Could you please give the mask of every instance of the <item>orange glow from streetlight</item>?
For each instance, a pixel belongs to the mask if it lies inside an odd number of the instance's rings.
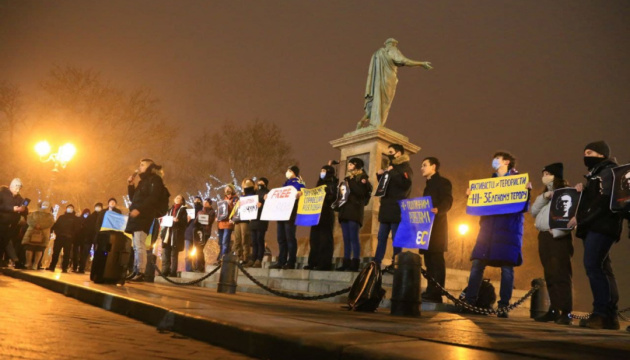
[[[465,235],[470,230],[469,225],[465,224],[460,224],[458,227],[458,231],[461,235]]]
[[[51,148],[50,144],[46,141],[44,141],[46,140],[38,142],[35,146],[35,150],[37,154],[41,157],[44,157],[50,154]]]

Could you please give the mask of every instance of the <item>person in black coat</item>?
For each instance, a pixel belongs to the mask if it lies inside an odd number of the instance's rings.
[[[391,230],[392,240],[395,236],[401,219],[401,212],[398,201],[409,198],[411,191],[413,177],[413,173],[409,161],[409,156],[404,153],[405,151],[403,146],[399,144],[391,144],[388,148],[387,156],[389,160],[389,165],[386,170],[380,169],[377,174],[377,178],[380,182],[381,177],[388,175],[390,179],[385,195],[381,197],[378,219],[380,223],[379,229],[377,237],[378,242],[374,260],[380,266],[385,254],[389,235]],[[392,264],[396,255],[401,252],[402,248],[394,247],[393,252]],[[390,272],[394,270],[390,264],[385,270]]]
[[[203,272],[205,268],[205,261],[203,253],[203,247],[199,246],[202,242],[202,225],[198,223],[197,218],[199,214],[204,208],[201,197],[197,195],[194,199],[193,204],[195,211],[195,217],[190,219],[189,219],[185,234],[185,271],[190,272],[195,270]],[[191,257],[191,252],[194,247],[196,253],[194,261]],[[203,242],[204,246],[205,242]]]
[[[103,206],[101,202],[94,204],[94,210],[87,218],[84,222],[82,232],[80,237],[81,237],[84,244],[78,266],[78,273],[84,273],[92,246],[96,244],[96,238],[98,231],[96,227],[99,215],[102,211]]]
[[[4,186],[0,187],[0,262],[4,256],[9,257],[7,249],[12,238],[17,232],[18,224],[20,220],[20,216],[26,216],[27,208],[24,204],[24,200],[19,193],[22,187],[22,183],[20,179],[15,178],[11,182],[9,187]]]
[[[359,232],[363,223],[365,202],[366,198],[370,196],[369,192],[368,177],[363,170],[364,164],[362,160],[358,158],[353,158],[348,161],[347,170],[347,175],[344,179],[345,186],[347,186],[349,193],[347,200],[343,204],[337,205],[339,213],[338,217],[342,230],[344,246],[344,255],[342,267],[337,268],[338,271],[359,271],[361,248],[360,250]],[[341,197],[336,205],[343,201]]]
[[[76,216],[73,204],[66,205],[66,213],[60,216],[59,217],[51,229],[51,231],[55,233],[55,240],[53,248],[53,252],[51,262],[47,270],[54,272],[62,249],[64,254],[62,264],[62,272],[66,274],[69,263],[74,239],[78,236],[81,229],[81,220]]]
[[[448,225],[447,212],[451,209],[453,201],[452,190],[452,184],[448,179],[441,176],[439,172],[440,164],[439,160],[434,157],[428,157],[423,160],[421,168],[422,174],[427,180],[423,195],[431,197],[433,208],[431,210],[435,215],[429,243],[429,248],[426,250],[420,250],[424,257],[428,275],[435,279],[443,288],[445,285],[445,271],[446,273],[444,254],[448,249]],[[422,296],[422,300],[437,303],[442,303],[442,298],[440,289],[430,282]]]
[[[173,216],[173,222],[172,227],[165,227],[161,230],[162,248],[162,276],[177,276],[178,256],[179,252],[183,251],[185,246],[185,234],[188,223],[187,208],[182,195],[177,195],[174,199],[174,203],[167,213],[167,216]]]
[[[338,179],[335,175],[335,170],[330,164],[322,166],[316,187],[324,185],[326,186],[325,190],[326,194],[324,200],[319,223],[311,228],[309,241],[310,249],[308,260],[308,265],[303,269],[310,269],[328,271],[332,269],[332,260],[334,249],[334,239],[333,235],[334,223],[334,212],[331,206],[335,200],[338,183]]]
[[[254,268],[261,268],[265,250],[265,235],[268,228],[268,221],[264,221],[260,220],[266,195],[269,193],[268,186],[268,178],[262,177],[257,180],[257,189],[256,193],[258,196],[258,212],[256,220],[250,220],[249,229],[251,233],[252,249],[252,259],[254,262],[252,266]]]
[[[133,235],[134,260],[135,264],[133,273],[137,274],[129,281],[144,281],[144,275],[147,265],[147,250],[145,242],[154,219],[164,215],[168,206],[168,199],[170,195],[163,182],[162,178],[163,174],[162,167],[155,164],[153,160],[149,159],[143,159],[140,163],[137,173],[140,179],[136,187],[134,186],[135,174],[128,177],[128,195],[131,200],[129,217],[125,231]]]

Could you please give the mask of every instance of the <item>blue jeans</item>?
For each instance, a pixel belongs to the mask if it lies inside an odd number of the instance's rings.
[[[230,245],[231,234],[233,230],[229,229],[219,229],[218,232],[218,238],[221,249],[221,251],[219,255],[219,259],[222,259],[223,256],[230,253],[231,246]]]
[[[616,316],[617,308],[618,294],[616,281],[610,263],[609,251],[616,240],[600,233],[589,231],[584,240],[584,265],[589,281],[594,300],[593,305],[593,313],[608,317]]]
[[[395,238],[396,233],[400,223],[380,223],[379,229],[377,237],[378,242],[374,260],[378,265],[380,265],[385,255],[390,230],[392,235],[392,239]],[[403,248],[397,247],[393,247],[394,254],[391,261],[394,261],[395,256],[401,252]]]
[[[344,259],[360,259],[360,247],[359,234],[360,226],[358,222],[352,221],[342,221],[341,224],[344,246]]]
[[[483,276],[487,263],[483,260],[476,259],[472,261],[472,266],[465,298],[467,302],[474,305],[476,303],[480,287],[483,281]],[[498,303],[499,307],[503,307],[508,306],[513,292],[514,276],[514,271],[513,266],[501,266],[501,278],[499,295],[500,299]]]
[[[287,264],[293,266],[295,265],[297,252],[296,225],[291,221],[277,221],[277,237],[279,248],[278,264],[283,265]]]

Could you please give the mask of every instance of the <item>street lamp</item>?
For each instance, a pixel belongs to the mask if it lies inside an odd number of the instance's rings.
[[[458,226],[458,231],[461,236],[461,250],[460,265],[461,269],[465,268],[464,267],[464,247],[465,235],[469,232],[470,228],[468,224],[463,223]]]
[[[76,148],[72,143],[67,143],[59,147],[58,151],[55,153],[51,153],[51,145],[45,140],[38,142],[35,146],[35,150],[38,155],[41,162],[47,162],[52,161],[54,164],[48,189],[46,195],[46,199],[49,200],[51,194],[52,186],[60,169],[64,169],[68,163],[76,153]]]

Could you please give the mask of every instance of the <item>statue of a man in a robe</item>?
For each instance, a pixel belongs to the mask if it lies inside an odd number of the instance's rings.
[[[373,55],[370,64],[365,93],[364,117],[358,122],[357,129],[373,126],[374,127],[384,126],[394,97],[398,80],[397,75],[397,68],[403,66],[421,66],[428,70],[432,69],[431,63],[411,60],[405,57],[397,47],[398,41],[392,38],[386,40],[385,46],[376,51]]]

